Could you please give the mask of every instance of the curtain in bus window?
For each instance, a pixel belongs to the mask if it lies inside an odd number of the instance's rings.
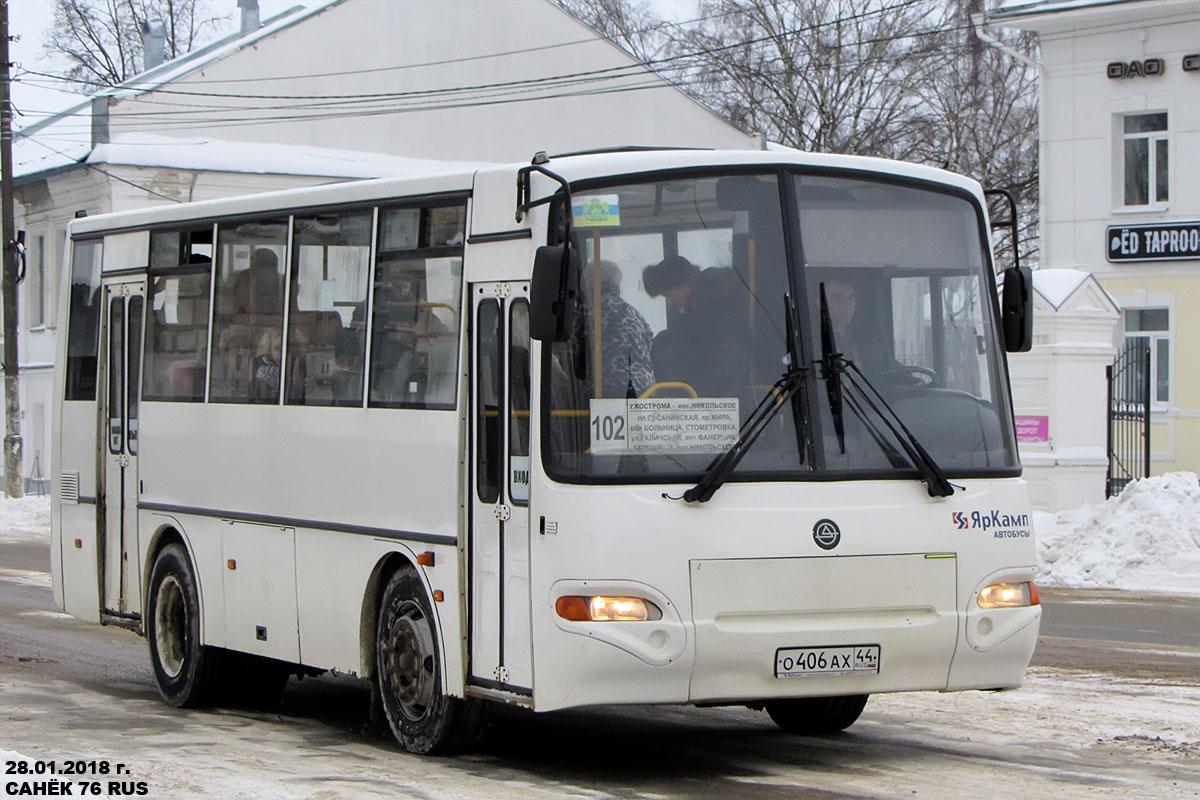
[[[295,218],[293,222],[292,277],[288,323],[286,403],[313,406],[361,406],[363,394],[369,264],[373,216],[371,211]]]
[[[201,402],[204,398],[208,341],[212,256],[212,225],[193,230],[152,232],[148,312],[146,316],[145,353],[142,391],[144,400]]]
[[[287,219],[268,219],[219,225],[217,238],[216,286],[214,300],[210,386],[210,400],[216,402],[276,403],[279,399],[282,371],[284,265],[288,226]]]
[[[453,409],[456,403],[458,346],[462,281],[463,228],[466,209],[462,206],[382,209],[373,290],[369,379],[369,405],[379,407]]]
[[[100,286],[102,240],[76,242],[73,247],[70,290],[66,363],[65,399],[69,401],[90,401],[96,399],[98,341],[101,309]]]

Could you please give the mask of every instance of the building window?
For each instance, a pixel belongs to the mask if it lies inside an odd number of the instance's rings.
[[[1152,406],[1164,407],[1168,404],[1170,396],[1170,352],[1169,309],[1165,308],[1125,309],[1125,341],[1127,346],[1135,346],[1141,353],[1148,346],[1150,355],[1150,391]],[[1140,383],[1140,368],[1134,378]]]
[[[1168,116],[1166,112],[1157,113],[1125,115],[1123,123],[1124,205],[1129,206],[1140,206],[1166,203],[1169,197],[1168,158]]]
[[[40,327],[45,325],[46,289],[45,281],[46,275],[46,238],[43,234],[36,237],[36,251],[33,255],[33,263],[28,270],[30,282],[29,290],[30,310],[29,322],[31,327]]]

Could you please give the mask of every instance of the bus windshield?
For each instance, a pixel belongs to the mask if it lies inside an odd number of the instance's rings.
[[[687,481],[695,478],[738,439],[740,428],[762,402],[772,403],[781,378],[803,371],[801,384],[748,450],[729,479],[800,479],[822,476],[914,478],[918,471],[880,416],[888,405],[949,476],[1017,474],[1018,465],[997,335],[981,211],[968,195],[930,185],[796,172],[672,177],[575,191],[572,200],[572,245],[580,252],[579,301],[570,340],[545,347],[543,455],[550,476],[569,482]],[[829,352],[841,353],[850,371],[879,393],[869,398],[848,388],[827,366]]]

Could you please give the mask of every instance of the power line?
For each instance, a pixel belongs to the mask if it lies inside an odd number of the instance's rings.
[[[812,32],[823,28],[855,21],[916,5],[927,0],[901,0],[895,4],[758,37],[654,59],[647,59],[630,64],[551,76],[510,81],[404,92],[325,95],[246,94],[242,93],[198,92],[164,88],[160,85],[138,88],[136,81],[111,87],[115,90],[152,92],[185,96],[236,99],[377,99],[432,95],[520,86],[552,85],[570,79],[598,76],[630,77],[656,71],[656,67],[689,60],[751,45]],[[55,79],[61,79],[50,73],[26,70],[28,74]],[[374,72],[386,71],[393,68],[384,67],[370,70]]]

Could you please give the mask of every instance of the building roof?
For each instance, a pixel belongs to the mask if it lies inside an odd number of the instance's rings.
[[[269,19],[257,30],[244,35],[239,31],[141,73],[113,87],[107,87],[15,131],[13,146],[14,181],[18,184],[66,169],[85,161],[95,162],[103,159],[95,157],[91,134],[93,102],[100,98],[123,99],[158,88],[185,75],[202,69],[212,63],[296,24],[345,0],[312,0],[311,7],[296,6]],[[302,171],[286,170],[283,174],[325,175],[323,171],[310,172],[316,165],[298,165]],[[186,145],[189,140],[177,139],[180,146]],[[328,164],[338,159],[317,159]],[[359,177],[356,173],[344,177]]]
[[[1039,30],[1044,26],[1048,28],[1062,24],[1073,25],[1082,17],[1104,19],[1110,19],[1114,22],[1144,19],[1148,16],[1170,15],[1183,11],[1196,11],[1198,7],[1196,0],[1005,0],[999,7],[986,15],[989,23]]]

